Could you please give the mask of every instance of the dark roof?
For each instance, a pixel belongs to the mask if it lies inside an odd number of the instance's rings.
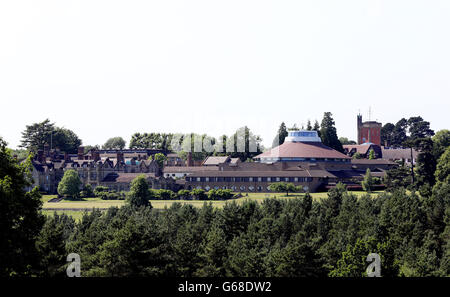
[[[349,157],[319,142],[284,142],[283,144],[259,155],[255,157],[255,159],[264,158],[330,158],[349,159]]]
[[[388,149],[382,148],[382,159],[391,160],[411,159],[411,152],[409,148],[403,149]],[[413,149],[413,159],[417,158],[418,153],[417,151]]]
[[[359,165],[397,165],[396,163],[388,160],[380,159],[352,159],[351,162],[352,164]]]
[[[355,151],[361,154],[367,154],[368,150],[371,148],[372,144],[368,144],[364,145],[363,144],[359,145],[343,145],[343,148],[348,150],[349,153],[352,149],[355,149]]]
[[[335,175],[325,170],[300,170],[296,171],[201,171],[191,174],[190,177],[330,177],[334,179]]]
[[[155,178],[155,174],[153,173],[118,173],[114,172],[107,175],[106,175],[102,181],[103,182],[114,182],[125,183],[129,183],[135,178],[140,175],[144,175],[148,178]]]

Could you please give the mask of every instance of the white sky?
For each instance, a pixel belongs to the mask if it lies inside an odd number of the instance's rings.
[[[324,111],[332,111],[339,135],[356,140],[356,115],[360,109],[365,121],[371,105],[373,120],[395,123],[399,118],[421,115],[435,131],[449,127],[448,115],[450,108],[450,1],[400,1],[394,0],[312,1],[229,1],[148,1],[41,1],[0,0],[0,134],[13,148],[19,144],[25,125],[49,118],[58,125],[71,129],[87,144],[103,144],[109,137],[122,136],[128,143],[133,132],[204,132],[216,137],[232,133],[244,124],[264,139],[263,144],[269,147],[281,121],[285,121],[288,126],[306,124],[308,119],[321,121]]]

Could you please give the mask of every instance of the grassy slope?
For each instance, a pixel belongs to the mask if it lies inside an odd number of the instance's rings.
[[[50,213],[54,210],[58,210],[58,212],[71,213],[78,212],[82,213],[81,210],[88,210],[94,208],[98,208],[105,209],[114,206],[120,207],[126,202],[123,200],[102,200],[99,198],[87,198],[82,201],[75,201],[63,200],[57,203],[51,203],[47,201],[56,195],[44,195],[42,199],[44,203],[43,204],[44,212]],[[234,200],[238,203],[241,203],[246,200],[262,201],[267,198],[288,199],[300,198],[304,196],[304,194],[289,194],[287,197],[285,193],[249,193],[248,196]],[[175,201],[183,204],[190,204],[196,207],[201,207],[205,201],[191,200],[152,200],[151,203],[154,208],[159,209],[163,209],[166,207],[170,207]],[[327,197],[327,193],[312,193],[311,195],[315,201]],[[222,207],[227,201],[212,201],[213,206],[218,207]],[[367,193],[360,191],[351,192],[359,197]],[[374,192],[372,195],[378,194],[380,192]]]

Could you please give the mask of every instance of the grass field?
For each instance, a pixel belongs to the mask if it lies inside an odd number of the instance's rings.
[[[52,215],[55,211],[59,214],[65,213],[65,214],[70,215],[77,220],[82,218],[83,211],[89,211],[94,208],[101,209],[106,209],[113,206],[121,207],[125,204],[125,200],[103,200],[99,198],[87,198],[80,201],[63,200],[59,202],[48,202],[51,198],[56,198],[56,195],[44,195],[42,199],[43,203],[43,213],[47,215]],[[261,202],[266,198],[287,199],[304,198],[304,194],[293,193],[286,196],[286,193],[248,193],[248,197],[244,194],[244,197],[235,200],[237,203],[241,203],[248,199]],[[182,204],[190,204],[196,207],[202,207],[205,201],[193,200],[151,200],[150,202],[155,209],[163,209],[166,207],[170,207],[173,203],[178,202]],[[321,193],[311,193],[312,198],[317,201],[327,197],[327,192]],[[227,201],[210,201],[214,207],[223,207]],[[354,191],[350,193],[360,196],[367,194],[366,192],[360,191]],[[371,195],[374,196],[381,192],[372,192]]]

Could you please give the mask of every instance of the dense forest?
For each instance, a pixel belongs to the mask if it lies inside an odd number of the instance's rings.
[[[267,199],[260,204],[251,200],[239,205],[235,202],[227,203],[222,209],[213,207],[207,203],[201,208],[176,203],[166,210],[154,210],[150,205],[138,207],[130,205],[119,208],[111,208],[105,212],[95,211],[88,213],[78,222],[65,215],[48,216],[37,239],[36,246],[40,261],[33,274],[48,276],[65,275],[66,257],[71,251],[81,255],[81,276],[252,276],[256,277],[269,276],[364,276],[367,265],[366,258],[369,253],[378,253],[381,257],[381,276],[450,276],[450,210],[449,206],[450,188],[448,184],[440,184],[435,190],[431,198],[425,199],[401,189],[392,193],[383,193],[374,198],[369,195],[358,198],[340,186],[330,191],[326,199],[316,203],[308,194],[301,198],[287,200]]]

